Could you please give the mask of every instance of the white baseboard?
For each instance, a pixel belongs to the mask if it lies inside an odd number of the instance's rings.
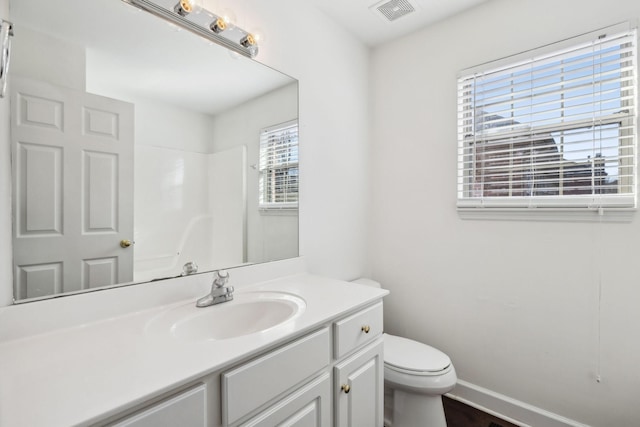
[[[522,427],[589,427],[589,426],[534,406],[462,380],[458,380],[455,388],[446,396],[490,414],[509,422]]]

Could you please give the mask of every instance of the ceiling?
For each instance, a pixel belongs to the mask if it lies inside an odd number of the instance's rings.
[[[368,46],[376,46],[410,33],[468,9],[489,0],[407,0],[414,6],[416,10],[393,21],[389,21],[369,7],[388,1],[372,0],[306,0],[313,4],[350,32],[357,38]]]
[[[11,12],[14,23],[26,26],[43,33],[84,45],[87,57],[87,88],[96,93],[113,93],[115,97],[123,93],[135,93],[142,97],[170,101],[189,109],[214,114],[264,92],[280,87],[292,81],[288,76],[282,75],[257,62],[241,58],[234,59],[223,49],[217,49],[204,43],[193,43],[194,36],[187,31],[177,32],[161,20],[122,2],[111,0],[11,0]],[[404,0],[414,4],[417,10],[390,23],[371,10],[369,6],[378,4],[380,0],[304,0],[308,4],[319,9],[368,46],[375,46],[412,32],[489,0]],[[186,72],[177,65],[196,64],[194,68]],[[170,7],[176,0],[155,0]],[[68,10],[73,10],[74,19],[68,19]],[[118,22],[117,31],[113,31],[113,22]],[[101,10],[100,15],[96,17],[95,10]]]

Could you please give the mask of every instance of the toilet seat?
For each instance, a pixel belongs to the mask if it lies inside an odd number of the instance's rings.
[[[384,358],[385,368],[404,374],[422,376],[441,375],[447,372],[451,366],[451,360],[446,354],[437,349],[422,343],[405,338],[386,334],[383,334],[384,344]]]

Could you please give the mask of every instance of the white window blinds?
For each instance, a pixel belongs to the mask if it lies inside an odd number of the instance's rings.
[[[589,41],[575,41],[530,52],[506,65],[489,64],[474,72],[463,74],[458,80],[458,207],[467,207],[635,207],[636,193],[636,101],[637,93],[636,70],[636,30],[613,34],[596,33]]]
[[[299,174],[298,161],[298,121],[292,121],[261,130],[260,137],[259,180],[259,209],[296,209],[298,205],[298,178]]]

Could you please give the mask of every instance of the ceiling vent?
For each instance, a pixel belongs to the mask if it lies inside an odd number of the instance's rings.
[[[370,9],[387,21],[392,22],[400,18],[416,11],[417,7],[408,0],[384,0],[369,7]]]

